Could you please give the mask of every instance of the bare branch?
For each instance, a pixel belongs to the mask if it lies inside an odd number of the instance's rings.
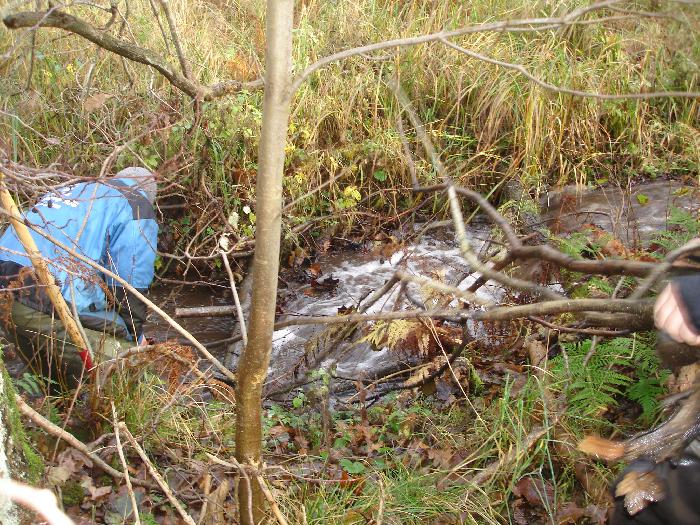
[[[510,277],[502,273],[495,271],[480,261],[475,254],[467,237],[459,201],[457,197],[457,191],[440,158],[418,115],[413,109],[407,96],[395,78],[389,84],[411,122],[437,173],[443,180],[443,184],[446,189],[461,255],[472,268],[488,278],[515,289],[532,293],[536,295],[553,299],[561,299],[561,295],[548,288],[523,280]],[[508,237],[518,243],[517,237],[514,232]],[[507,224],[504,226],[507,232],[510,228]],[[500,223],[505,223],[504,218]],[[497,217],[501,215],[496,212]]]
[[[248,475],[246,471],[250,470],[252,475],[255,477],[277,520],[280,525],[288,525],[288,522],[281,512],[262,475],[255,469],[250,466],[245,467],[239,463],[236,459],[232,457],[230,462],[225,461],[211,454],[207,453],[207,456],[215,463],[238,471],[243,475],[247,477]]]
[[[263,87],[262,79],[244,83],[233,80],[225,81],[211,85],[204,85],[189,79],[184,75],[176,70],[162,57],[152,51],[130,43],[103,32],[90,24],[76,17],[58,10],[46,12],[22,12],[8,15],[2,20],[8,29],[43,27],[49,27],[61,29],[78,35],[111,52],[133,61],[153,67],[167,79],[171,84],[191,97],[206,100],[210,100],[244,90],[255,90]]]
[[[116,479],[123,479],[128,473],[123,473],[113,468],[106,463],[83,443],[72,435],[45,418],[26,403],[21,396],[17,395],[16,400],[20,412],[27,417],[44,430],[54,437],[64,440],[67,444],[80,452],[90,459],[99,468],[111,476]],[[130,480],[133,484],[150,488],[155,487],[152,483],[135,478]]]
[[[44,135],[30,125],[25,122],[17,115],[13,113],[7,112],[1,109],[0,110],[0,114],[16,120],[20,124],[26,128],[34,133],[42,139],[49,145],[59,145],[60,143],[59,139],[48,137]]]
[[[177,27],[169,4],[169,0],[160,0],[161,6],[166,16],[171,36],[183,74],[188,79],[192,79],[192,74],[184,54],[177,31]]]
[[[170,49],[168,40],[162,23],[160,17],[157,7],[154,0],[149,0],[149,4],[162,36],[165,48],[167,53],[170,54]]]
[[[694,239],[686,244],[670,252],[666,257],[663,263],[655,265],[654,270],[650,273],[645,281],[632,293],[631,298],[636,299],[640,298],[651,289],[652,286],[660,279],[662,275],[670,270],[674,261],[682,257],[696,252],[700,252],[700,239]]]
[[[497,271],[517,259],[539,259],[553,263],[560,267],[570,270],[584,273],[608,275],[628,275],[638,277],[643,277],[654,271],[661,271],[658,264],[639,261],[620,259],[591,260],[577,259],[548,245],[540,245],[532,246],[524,245],[503,215],[485,198],[477,192],[455,185],[455,191],[459,194],[466,197],[481,208],[494,224],[501,229],[508,243],[508,252],[503,262],[493,267],[490,271]],[[443,185],[435,185],[428,187],[422,187],[415,190],[422,192],[442,190],[447,186]],[[480,280],[479,285],[483,284]]]
[[[334,316],[300,316],[279,322],[274,325],[275,330],[291,326],[321,324],[341,324],[368,321],[384,320],[432,318],[459,321],[470,319],[482,321],[507,321],[531,316],[554,315],[564,313],[596,311],[601,312],[647,315],[652,310],[652,302],[648,301],[623,299],[563,299],[523,305],[499,307],[484,311],[468,311],[460,309],[447,309],[413,310],[379,313],[381,314],[357,314]]]
[[[609,312],[631,314],[643,316],[649,315],[653,307],[653,301],[622,299],[565,299],[524,305],[501,307],[486,311],[473,314],[472,318],[477,320],[504,321],[533,316],[551,315],[574,312]]]
[[[419,275],[412,275],[402,271],[396,271],[395,276],[403,282],[410,282],[447,294],[453,295],[471,303],[488,306],[492,306],[493,302],[487,299],[480,297],[469,291],[462,290],[456,287]]]
[[[401,115],[399,114],[396,119],[397,129],[401,139],[405,157],[408,167],[412,182],[413,190],[420,190],[420,183],[417,176],[417,171],[411,150],[403,126],[403,120]]]
[[[583,273],[607,275],[628,275],[638,277],[645,276],[658,266],[657,264],[631,260],[619,259],[590,260],[582,259],[576,259],[548,245],[538,245],[536,246],[521,246],[511,250],[511,255],[520,259],[539,259],[553,263],[562,268]]]
[[[608,337],[624,336],[629,334],[632,330],[615,330],[615,331],[595,329],[585,328],[578,328],[553,324],[541,318],[533,316],[528,316],[528,319],[541,325],[547,328],[561,332]]]
[[[128,494],[131,502],[135,525],[141,525],[137,502],[135,496],[128,473],[129,472],[128,467],[121,442],[119,428],[119,423],[114,402],[112,400],[111,404],[113,424],[117,449],[120,460],[122,464],[123,471],[125,475],[125,480]]]
[[[247,345],[248,341],[245,316],[239,298],[234,276],[229,263],[228,258],[224,250],[220,250],[221,257],[228,275],[236,310],[236,314],[239,322],[240,332],[244,346]]]
[[[181,505],[166,482],[149,459],[143,449],[132,435],[125,423],[121,422],[117,426],[121,429],[146,466],[149,473],[160,487],[170,502],[177,511],[183,521],[189,525],[197,525],[192,518]]]

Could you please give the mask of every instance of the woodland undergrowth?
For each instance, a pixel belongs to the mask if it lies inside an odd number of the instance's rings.
[[[591,339],[552,337],[546,362],[533,367],[517,336],[498,346],[497,327],[486,327],[484,335],[437,380],[374,400],[374,386],[357,384],[354,400],[331,405],[329,393],[335,377],[315,376],[313,388],[293,392],[289,402],[266,402],[265,476],[284,515],[293,523],[480,523],[603,522],[606,485],[620,468],[573,455],[576,439],[592,433],[621,437],[656,422],[667,376],[653,356],[653,336],[646,334],[599,341],[590,360]],[[399,110],[383,79],[387,73],[397,72],[457,182],[491,196],[510,178],[518,178],[534,195],[552,185],[571,183],[592,186],[651,177],[697,178],[700,149],[697,100],[666,100],[604,102],[545,92],[517,74],[465,57],[435,43],[380,57],[359,57],[329,66],[307,81],[294,99],[287,149],[284,231],[288,252],[325,241],[361,225],[399,228],[415,216],[407,211],[417,204],[395,120]],[[158,202],[163,227],[158,272],[196,277],[196,270],[207,276],[220,264],[217,242],[227,232],[236,252],[247,252],[256,225],[253,204],[262,92],[245,92],[196,106],[146,67],[125,63],[85,42],[55,30],[38,30],[33,54],[29,35],[0,30],[0,49],[17,48],[0,63],[0,151],[17,164],[94,176],[109,157],[112,171],[136,163],[156,169],[164,182]],[[697,90],[700,44],[697,39],[697,10],[691,5],[639,1],[639,9],[673,9],[684,22],[663,18],[575,26],[554,32],[474,35],[456,40],[461,45],[499,59],[520,63],[546,81],[583,90],[617,93],[651,90]],[[104,389],[120,419],[138,439],[192,515],[212,524],[234,522],[236,473],[211,458],[229,461],[233,452],[235,408],[224,390],[162,377],[163,366],[143,363],[116,370]],[[562,14],[586,2],[366,0],[339,2],[299,1],[295,23],[295,70],[334,51],[384,39],[421,34],[474,22]],[[258,79],[264,62],[263,1],[170,0],[185,52],[195,75],[204,82]],[[69,514],[107,523],[123,523],[129,507],[126,491],[70,450],[59,447],[36,428],[29,430],[49,464],[47,484],[57,489]],[[48,395],[51,385],[28,373],[15,384],[48,419],[77,433],[89,428],[95,452],[120,469],[108,407],[89,408],[84,399]],[[389,345],[377,332],[365,335],[397,352],[418,354],[424,364],[415,373],[416,380],[445,362],[438,345],[420,323],[406,323],[403,337],[395,325]],[[131,2],[121,36],[175,59],[170,42],[167,49],[147,2]],[[177,516],[159,492],[136,488],[142,523],[175,523]],[[617,285],[608,279],[563,275],[571,297],[609,295]],[[574,257],[606,257],[592,232],[552,240]],[[673,231],[656,239],[663,253],[698,234],[696,218],[676,214]],[[598,492],[583,493],[579,480],[581,466],[599,478]],[[429,185],[438,179],[427,159],[417,158],[418,180]],[[446,203],[432,196],[420,218],[442,216]],[[75,5],[70,11],[102,25],[105,21],[87,6]],[[526,322],[511,331],[524,337],[540,329]],[[131,454],[132,475],[146,478],[141,461]],[[305,193],[329,181],[319,192]]]

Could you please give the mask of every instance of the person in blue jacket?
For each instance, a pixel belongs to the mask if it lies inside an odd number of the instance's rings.
[[[76,314],[91,349],[77,349],[71,343],[44,290],[35,283],[29,258],[11,225],[0,238],[0,287],[6,288],[0,297],[7,305],[0,309],[0,319],[10,339],[22,353],[33,370],[73,388],[84,372],[98,360],[114,357],[120,350],[145,342],[143,327],[146,317],[146,305],[115,280],[81,261],[54,243],[54,239],[118,275],[138,291],[146,293],[153,279],[156,254],[158,229],[153,205],[157,189],[155,175],[143,168],[132,167],[122,170],[114,177],[78,183],[55,190],[45,195],[31,208],[23,212],[25,222],[39,228],[47,237],[29,229],[72,313]]]

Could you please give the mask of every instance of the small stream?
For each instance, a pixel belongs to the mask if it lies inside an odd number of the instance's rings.
[[[328,290],[319,290],[305,282],[288,282],[289,286],[281,292],[279,321],[295,316],[320,315],[335,316],[341,308],[357,307],[364,298],[382,286],[398,269],[450,282],[459,274],[468,270],[457,249],[450,231],[432,232],[421,235],[418,225],[415,232],[418,240],[396,245],[387,253],[386,248],[378,250],[368,246],[363,249],[318,256],[315,262],[322,273],[316,280],[337,279],[337,285]],[[656,233],[665,229],[671,208],[675,206],[696,213],[700,208],[700,193],[697,186],[684,186],[674,182],[663,181],[641,184],[627,191],[612,188],[588,190],[572,187],[550,192],[542,198],[543,222],[550,230],[562,235],[580,230],[584,225],[591,224],[611,233],[629,247],[647,246]],[[304,349],[306,342],[327,327],[323,326],[300,326],[282,329],[274,333],[269,385],[284,385],[308,365]],[[323,350],[322,367],[336,366],[337,375],[352,378],[371,378],[381,371],[400,365],[401,358],[386,350],[374,351],[365,343],[356,345],[341,345]],[[232,304],[228,288],[161,286],[152,289],[151,298],[170,313],[176,307]],[[235,326],[230,317],[181,319],[177,320],[205,345],[230,337]],[[469,225],[468,234],[477,253],[489,248],[490,225],[479,219]],[[396,286],[393,291],[370,308],[367,314],[416,307],[406,302]],[[159,339],[184,339],[168,325],[151,313],[146,329],[148,334]],[[497,298],[502,291],[492,285],[478,290],[483,297]],[[212,350],[231,367],[235,364],[222,346]],[[479,275],[471,274],[458,286],[465,290]],[[411,285],[413,297],[421,297],[418,289]]]

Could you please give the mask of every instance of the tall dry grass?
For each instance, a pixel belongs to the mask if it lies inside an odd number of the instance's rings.
[[[546,92],[516,73],[466,57],[436,42],[378,57],[357,57],[326,67],[307,81],[295,97],[288,148],[286,191],[291,200],[331,177],[343,175],[327,189],[299,202],[288,215],[290,226],[314,216],[360,207],[393,211],[411,204],[410,181],[395,124],[397,105],[381,79],[392,71],[398,73],[457,179],[486,193],[505,177],[518,177],[537,190],[551,183],[585,183],[645,175],[697,176],[700,147],[697,100],[664,100],[605,102]],[[35,166],[55,165],[88,175],[118,146],[115,168],[138,161],[178,177],[172,192],[189,202],[206,187],[226,215],[241,208],[253,195],[262,93],[242,93],[203,105],[200,126],[192,127],[195,116],[190,102],[147,67],[127,63],[78,38],[53,29],[38,31],[31,89],[26,89],[30,65],[30,34],[4,31],[0,35],[2,49],[15,48],[1,66],[2,110],[17,114],[22,121],[3,115],[0,119],[0,146],[16,161]],[[475,34],[456,40],[460,45],[498,59],[520,63],[547,82],[583,90],[616,93],[671,89],[697,90],[700,52],[697,36],[699,7],[663,2],[661,8],[671,10],[686,23],[668,19],[627,20],[528,34]],[[368,0],[327,2],[303,0],[296,7],[294,64],[297,70],[334,51],[386,39],[420,34],[477,22],[562,14],[587,3],[581,0],[464,2],[425,0]],[[260,0],[170,0],[183,46],[195,76],[206,84],[229,78],[249,80],[259,77],[264,66],[264,2]],[[172,43],[159,29],[148,1],[119,3],[127,23],[117,20],[109,31],[166,55],[176,64]],[[104,25],[107,15],[87,6],[72,7],[70,11]],[[429,164],[418,158],[419,177],[427,183],[435,177]],[[346,187],[357,186],[364,200],[358,205],[347,201]],[[647,1],[629,4],[647,10]]]

